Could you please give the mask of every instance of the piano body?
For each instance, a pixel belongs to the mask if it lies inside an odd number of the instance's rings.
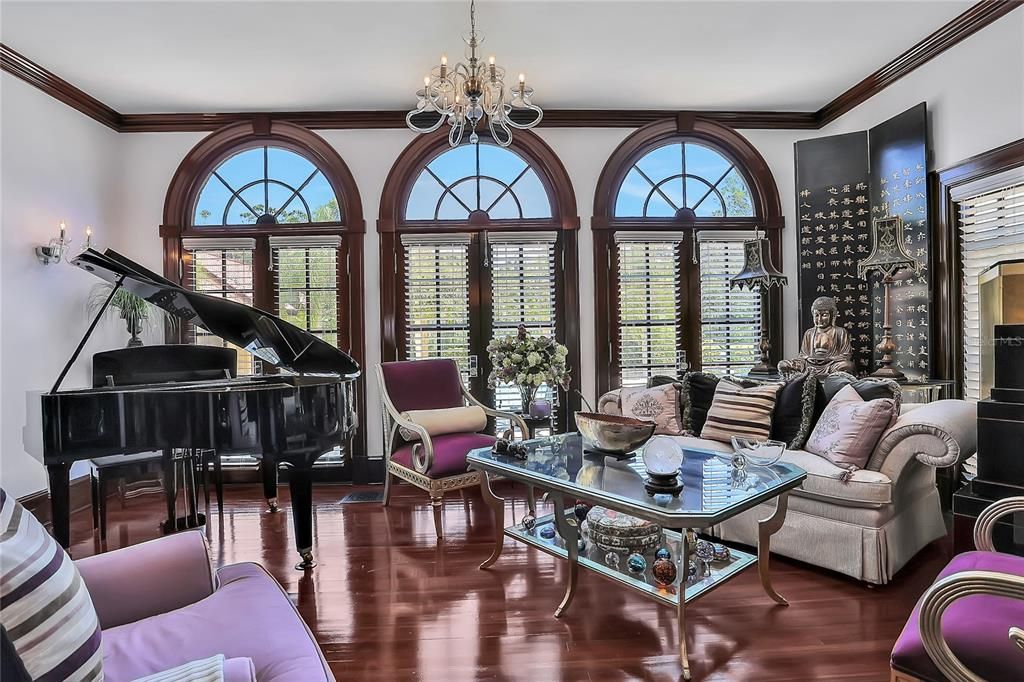
[[[72,260],[73,264],[135,294],[187,322],[199,326],[282,370],[279,374],[217,379],[174,381],[62,391],[60,385],[103,313],[99,312],[50,392],[42,395],[43,452],[49,478],[54,536],[66,548],[69,544],[69,473],[72,462],[99,456],[185,448],[243,451],[290,467],[289,484],[299,570],[312,568],[312,466],[320,456],[348,442],[357,424],[351,387],[360,374],[359,366],[350,356],[311,334],[275,316],[243,304],[194,292],[183,288],[111,250],[102,253],[89,249]]]

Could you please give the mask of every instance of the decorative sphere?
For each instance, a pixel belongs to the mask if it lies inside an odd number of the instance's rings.
[[[671,552],[666,548],[662,547],[657,550],[655,555],[656,559],[671,559]]]
[[[536,524],[536,518],[533,514],[527,513],[522,519],[521,523],[524,529],[528,531],[532,531]]]
[[[553,539],[556,534],[555,528],[551,525],[545,525],[540,531],[540,536],[545,539]]]
[[[714,546],[714,559],[717,561],[728,561],[731,557],[731,553],[728,547],[719,543]]]
[[[670,587],[677,577],[677,570],[674,562],[669,559],[658,558],[652,566],[652,573],[657,583],[661,587]]]
[[[620,564],[620,557],[618,553],[610,551],[605,555],[605,563],[614,569],[618,569]]]
[[[578,502],[574,507],[574,513],[577,519],[582,523],[586,518],[591,506],[582,502]]]
[[[713,544],[705,540],[697,540],[695,552],[696,556],[705,562],[714,560],[715,556],[715,550]]]
[[[647,563],[644,557],[638,553],[631,553],[627,559],[627,567],[629,571],[635,574],[643,573],[647,566]]]
[[[654,436],[644,446],[642,452],[643,461],[648,473],[653,475],[670,476],[678,474],[684,458],[683,448],[674,440],[666,436]]]

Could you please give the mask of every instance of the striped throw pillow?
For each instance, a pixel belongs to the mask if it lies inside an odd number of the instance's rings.
[[[0,621],[31,679],[40,682],[72,682],[97,681],[103,679],[100,624],[90,596],[79,572],[68,555],[37,520],[4,490],[0,488]]]
[[[776,384],[762,385],[744,388],[730,381],[724,379],[718,382],[708,415],[700,434],[701,438],[729,443],[734,435],[759,440],[768,439],[770,434],[773,410],[780,385]]]

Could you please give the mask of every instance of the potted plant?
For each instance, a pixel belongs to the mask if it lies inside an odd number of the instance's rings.
[[[145,328],[155,329],[159,323],[169,320],[173,325],[177,319],[169,315],[163,310],[152,305],[138,296],[123,288],[118,288],[105,311],[107,315],[120,317],[125,323],[130,338],[127,347],[135,347],[144,345],[139,335]],[[99,283],[92,288],[87,303],[87,309],[90,315],[96,315],[110,295],[113,285],[108,283]]]
[[[538,389],[545,384],[568,389],[570,373],[566,365],[567,347],[544,335],[533,337],[523,325],[519,325],[517,333],[493,339],[487,346],[492,368],[487,383],[493,389],[500,383],[517,385],[521,395],[523,414],[535,414],[534,405]]]

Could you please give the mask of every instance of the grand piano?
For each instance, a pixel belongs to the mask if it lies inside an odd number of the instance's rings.
[[[339,446],[346,445],[357,425],[352,387],[361,370],[350,356],[309,333],[277,317],[244,304],[187,290],[110,249],[101,253],[90,248],[72,260],[73,264],[113,284],[113,291],[122,287],[190,324],[198,325],[279,369],[275,374],[196,381],[175,381],[63,391],[59,387],[104,313],[101,308],[52,388],[42,396],[43,456],[48,472],[54,537],[66,548],[69,544],[69,478],[71,463],[100,456],[182,448],[245,451],[258,458],[266,457],[289,468],[289,483],[296,548],[302,561],[295,567],[303,571],[315,566],[312,550],[312,466],[319,457]]]

